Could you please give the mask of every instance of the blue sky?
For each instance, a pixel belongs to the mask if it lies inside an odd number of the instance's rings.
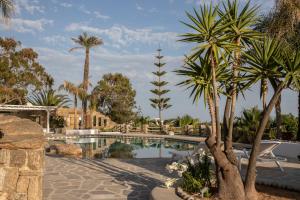
[[[55,86],[60,85],[65,79],[78,84],[82,81],[82,76],[84,57],[83,51],[69,53],[68,50],[74,46],[70,38],[75,37],[84,31],[102,38],[105,45],[93,50],[91,55],[90,76],[92,84],[95,85],[102,75],[109,72],[120,72],[128,76],[137,92],[137,105],[141,107],[144,115],[156,117],[158,113],[150,107],[148,99],[152,96],[148,90],[152,87],[150,81],[154,79],[151,73],[155,68],[153,64],[155,52],[160,43],[167,64],[165,70],[169,72],[166,78],[170,83],[169,87],[172,107],[164,113],[164,117],[175,117],[185,114],[189,114],[203,121],[209,120],[209,116],[202,100],[197,105],[193,105],[188,92],[182,88],[175,86],[181,79],[172,72],[182,66],[182,56],[188,53],[191,46],[177,42],[179,34],[189,30],[178,21],[186,20],[185,11],[190,11],[205,2],[202,0],[102,0],[16,0],[16,14],[8,27],[0,23],[1,35],[7,37],[13,37],[22,42],[23,47],[33,47],[39,54],[39,61],[55,79]],[[254,87],[251,91],[246,93],[247,102],[241,98],[238,101],[238,113],[244,108],[260,104],[258,88]],[[283,94],[283,112],[297,114],[297,98],[296,93],[288,91]],[[273,0],[257,1],[252,4],[261,4],[260,12],[266,12],[273,7]],[[213,4],[219,2],[217,0],[213,0]],[[240,0],[241,4],[247,0]],[[224,97],[220,102],[224,104]]]

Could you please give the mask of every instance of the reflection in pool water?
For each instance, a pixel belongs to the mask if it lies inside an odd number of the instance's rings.
[[[83,158],[103,158],[107,157],[122,158],[149,158],[170,157],[172,156],[171,152],[178,152],[187,154],[193,151],[197,144],[198,143],[178,141],[166,139],[159,139],[137,138],[102,138],[89,138],[67,139],[65,143],[71,143],[79,145],[83,150]]]

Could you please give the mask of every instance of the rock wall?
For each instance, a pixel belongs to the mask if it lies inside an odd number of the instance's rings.
[[[43,134],[42,127],[36,123],[29,120],[7,115],[0,115],[0,200],[42,200],[42,184],[44,164],[44,146],[45,142]]]

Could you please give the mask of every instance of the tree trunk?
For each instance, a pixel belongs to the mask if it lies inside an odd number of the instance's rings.
[[[77,95],[74,95],[74,129],[78,129],[77,124],[78,126],[77,121]]]
[[[282,81],[278,87],[268,105],[263,111],[263,115],[260,121],[260,123],[256,133],[256,136],[253,144],[251,153],[248,166],[245,183],[245,188],[246,196],[248,200],[256,200],[258,196],[255,188],[256,174],[256,162],[257,156],[260,150],[260,145],[263,134],[269,119],[270,114],[278,100],[284,87],[284,83]]]
[[[221,147],[221,132],[219,112],[219,98],[217,90],[216,75],[216,64],[212,53],[211,55],[211,65],[212,75],[213,97],[213,102],[210,97],[208,102],[210,109],[212,121],[212,132],[207,139],[206,143],[212,154],[215,159],[216,170],[219,198],[222,199],[235,199],[244,200],[245,198],[244,187],[238,168],[229,161],[226,156]]]
[[[297,141],[300,141],[300,90],[298,93],[298,128],[297,137]]]
[[[217,145],[220,146],[221,144],[221,128],[220,124],[219,107],[219,100],[217,84],[216,79],[216,64],[215,60],[213,56],[213,54],[211,51],[211,62],[212,78],[213,96],[215,111],[215,117],[216,129],[216,133]]]
[[[223,123],[222,132],[223,136],[223,140],[226,141],[226,138],[228,134],[229,121],[230,113],[231,97],[227,97],[226,99],[225,110],[224,108]],[[225,149],[226,147],[226,142],[225,144]]]
[[[89,79],[89,48],[86,48],[86,54],[84,68],[83,84],[83,88],[87,94],[88,91]],[[83,126],[86,130],[88,128],[87,125],[87,98],[84,98],[82,103],[83,115],[82,124],[83,122]]]
[[[280,95],[277,102],[275,106],[276,116],[276,137],[277,139],[281,139],[282,137],[281,126],[282,122],[281,109],[281,95]]]
[[[163,128],[162,125],[163,127],[162,122],[162,114],[160,106],[159,108],[159,123],[160,129],[160,133],[162,133],[163,129]]]
[[[268,85],[268,83],[266,79],[262,79],[262,84],[261,82],[262,86],[261,85],[262,89],[261,87],[262,92],[261,90],[262,94],[262,98],[263,110],[265,110],[267,105],[266,101],[267,102]]]
[[[232,86],[231,99],[230,116],[228,126],[228,131],[225,142],[225,151],[228,158],[232,163],[236,165],[238,164],[237,161],[236,156],[233,151],[232,144],[232,138],[234,125],[235,113],[236,108],[237,92],[237,78],[239,73],[238,68],[240,64],[240,51],[241,50],[237,49],[234,54],[234,63],[232,68],[233,72],[233,82]],[[240,46],[240,38],[237,38],[235,42],[237,46]]]

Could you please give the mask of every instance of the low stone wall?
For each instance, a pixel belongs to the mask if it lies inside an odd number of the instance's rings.
[[[0,200],[42,200],[42,183],[44,164],[44,138],[41,126],[31,120],[18,118],[14,116],[0,115],[0,189]]]

